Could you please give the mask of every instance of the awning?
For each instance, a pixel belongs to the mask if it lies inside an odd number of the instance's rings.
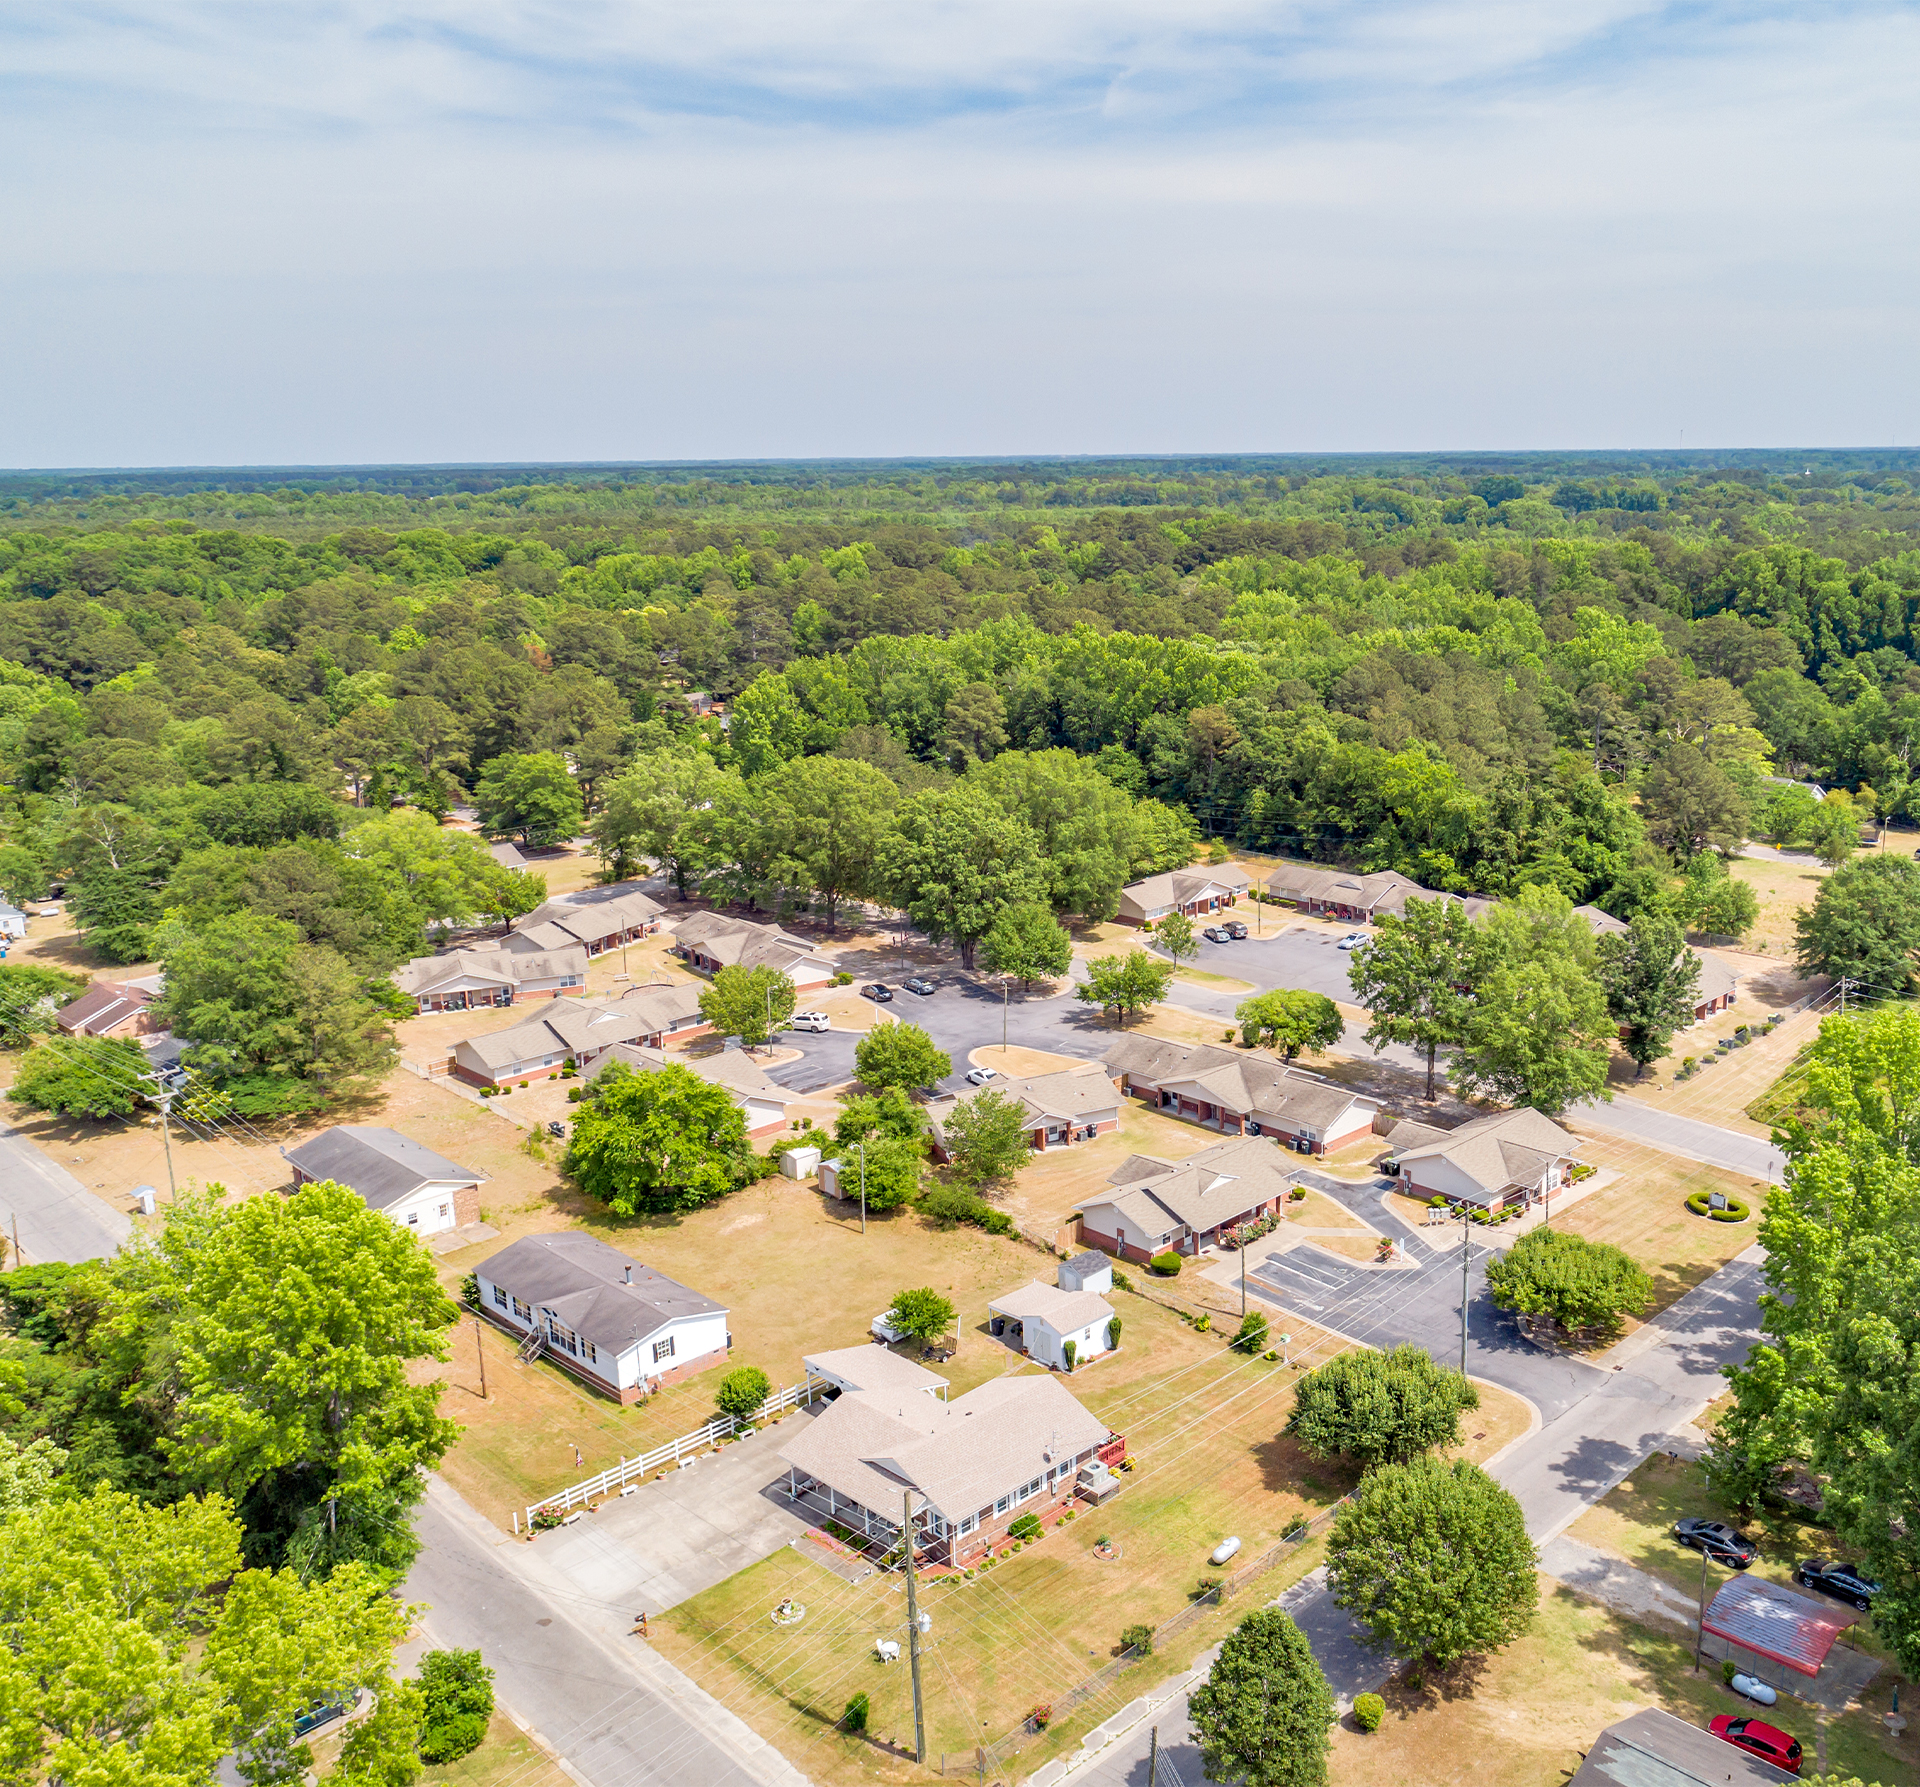
[[[1703,1630],[1810,1677],[1817,1676],[1834,1642],[1857,1620],[1855,1615],[1812,1600],[1761,1578],[1735,1577],[1722,1587],[1707,1609]]]

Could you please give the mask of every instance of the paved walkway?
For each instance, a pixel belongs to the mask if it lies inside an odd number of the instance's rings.
[[[131,1215],[114,1210],[28,1140],[9,1127],[0,1124],[0,1223],[4,1223],[9,1252],[17,1228],[21,1251],[28,1263],[78,1262],[114,1256],[132,1233]]]

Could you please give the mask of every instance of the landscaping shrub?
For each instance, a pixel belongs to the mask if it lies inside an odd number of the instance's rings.
[[[1177,1252],[1164,1252],[1151,1258],[1148,1269],[1156,1275],[1166,1277],[1178,1276],[1182,1266],[1182,1258]]]
[[[567,1098],[568,1103],[577,1103],[581,1101],[585,1089],[578,1086],[568,1087]]]
[[[1122,1319],[1116,1316],[1109,1320],[1107,1332],[1107,1345],[1109,1351],[1115,1351],[1119,1347],[1122,1328]]]
[[[1041,1523],[1037,1516],[1029,1514],[1017,1517],[1008,1527],[1008,1537],[1016,1542],[1020,1542],[1039,1537],[1042,1531]]]
[[[930,1184],[919,1195],[916,1206],[943,1230],[950,1230],[960,1223],[965,1223],[998,1235],[1013,1235],[1016,1226],[1007,1213],[961,1187]]]
[[[418,1752],[425,1761],[436,1764],[452,1761],[476,1749],[484,1741],[494,1706],[492,1671],[483,1665],[480,1651],[439,1650],[426,1653],[419,1664],[423,1720]]]
[[[1722,1210],[1714,1210],[1710,1204],[1710,1193],[1697,1191],[1686,1198],[1686,1206],[1693,1214],[1707,1217],[1711,1220],[1735,1223],[1745,1221],[1750,1214],[1750,1207],[1743,1201],[1730,1195],[1727,1199],[1727,1207]]]
[[[842,1722],[848,1733],[861,1734],[867,1730],[870,1714],[870,1700],[868,1694],[863,1691],[854,1694],[846,1704]]]
[[[759,1411],[771,1391],[770,1380],[765,1372],[756,1367],[742,1366],[727,1371],[716,1391],[716,1404],[721,1412],[738,1420],[748,1419]]]
[[[1305,1201],[1306,1188],[1297,1186],[1288,1191],[1288,1202]]]
[[[1120,1639],[1120,1647],[1123,1652],[1132,1651],[1142,1658],[1153,1653],[1154,1628],[1144,1624],[1132,1624],[1123,1629]]]
[[[833,976],[831,984],[835,986],[845,986],[853,984],[854,976],[847,972],[839,972]]]
[[[1067,1372],[1071,1373],[1075,1367],[1078,1349],[1077,1344],[1074,1340],[1068,1339],[1063,1344],[1063,1354]]]
[[[530,1524],[534,1531],[539,1532],[552,1530],[560,1526],[564,1517],[564,1512],[557,1504],[549,1504],[536,1509],[531,1517]]]
[[[1211,1315],[1206,1312],[1202,1312],[1193,1319],[1193,1328],[1196,1333],[1205,1333],[1210,1331],[1211,1325]]]
[[[1445,1208],[1447,1204],[1446,1197],[1436,1194],[1428,1199],[1428,1208]]]
[[[1384,1716],[1385,1704],[1382,1696],[1372,1693],[1363,1693],[1356,1697],[1353,1704],[1353,1712],[1355,1723],[1361,1731],[1369,1733],[1377,1730]]]
[[[1249,1310],[1243,1319],[1232,1343],[1236,1349],[1251,1354],[1265,1350],[1270,1324],[1267,1316],[1259,1310]]]
[[[1571,1182],[1578,1183],[1595,1174],[1599,1169],[1590,1163],[1580,1163],[1574,1166],[1570,1174]]]
[[[1124,1291],[1132,1291],[1134,1287],[1131,1278],[1116,1267],[1112,1273],[1114,1289]]]

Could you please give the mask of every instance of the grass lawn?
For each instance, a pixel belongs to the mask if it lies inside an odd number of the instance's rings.
[[[485,1742],[469,1755],[448,1764],[428,1766],[419,1787],[566,1787],[568,1779],[552,1759],[504,1716],[494,1716]]]
[[[1822,864],[1742,857],[1729,864],[1729,874],[1753,887],[1758,901],[1757,920],[1743,941],[1748,949],[1778,957],[1791,957],[1796,947],[1795,921],[1799,913],[1811,904],[1828,873]]]
[[[1345,1723],[1334,1732],[1330,1773],[1331,1787],[1541,1787],[1566,1779],[1602,1728],[1648,1705],[1703,1726],[1717,1713],[1753,1709],[1722,1686],[1717,1672],[1692,1674],[1691,1637],[1675,1628],[1643,1628],[1542,1578],[1539,1614],[1531,1631],[1504,1652],[1417,1691],[1396,1680],[1386,1689],[1387,1715],[1379,1731],[1366,1736]],[[1784,1700],[1775,1717],[1808,1747],[1810,1775],[1822,1744],[1826,1769],[1888,1783],[1914,1779],[1916,1752],[1911,1740],[1895,1746],[1877,1726],[1889,1694],[1881,1689],[1864,1706],[1823,1724],[1810,1708]]]
[[[1249,1560],[1270,1547],[1290,1520],[1332,1502],[1350,1485],[1345,1472],[1310,1459],[1283,1435],[1295,1373],[1223,1350],[1217,1336],[1196,1336],[1163,1310],[1122,1296],[1127,1326],[1122,1353],[1074,1379],[1074,1392],[1128,1440],[1136,1466],[1119,1498],[1047,1533],[1041,1542],[975,1577],[929,1583],[923,1605],[934,1623],[924,1669],[930,1750],[962,1751],[1005,1734],[1033,1705],[1050,1700],[1108,1662],[1128,1624],[1158,1625],[1183,1607],[1208,1575],[1207,1554],[1227,1534],[1239,1535]],[[871,1645],[904,1625],[904,1588],[888,1575],[852,1587],[789,1549],[686,1603],[660,1622],[662,1651],[776,1744],[810,1777],[844,1782],[904,1779],[899,1762],[885,1751],[832,1730],[854,1691],[871,1696],[873,1735],[911,1742],[910,1685],[905,1667],[874,1662]],[[1229,1606],[1196,1621],[1146,1664],[1021,1753],[1009,1776],[1022,1776],[1194,1655],[1320,1560],[1313,1540]],[[1518,1399],[1493,1396],[1469,1422],[1469,1456],[1488,1457],[1526,1424]],[[769,1611],[788,1594],[807,1605],[807,1619],[798,1627],[773,1627]],[[1106,1534],[1122,1554],[1112,1563],[1095,1559],[1091,1547]]]
[[[1617,1169],[1621,1176],[1609,1186],[1554,1213],[1554,1226],[1620,1247],[1651,1275],[1656,1299],[1641,1320],[1657,1314],[1754,1243],[1767,1188],[1743,1176],[1673,1157],[1624,1137],[1597,1132],[1583,1137],[1581,1156],[1597,1167]],[[1718,1189],[1751,1205],[1755,1216],[1743,1224],[1716,1223],[1687,1212],[1683,1199],[1696,1191]]]

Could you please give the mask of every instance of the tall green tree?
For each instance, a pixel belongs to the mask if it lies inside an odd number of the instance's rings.
[[[1435,1098],[1435,1072],[1439,1050],[1463,1045],[1467,1035],[1471,990],[1479,977],[1484,941],[1458,900],[1408,900],[1402,916],[1384,915],[1377,921],[1370,942],[1350,953],[1348,973],[1356,1001],[1368,1010],[1371,1020],[1364,1040],[1377,1051],[1389,1041],[1414,1046],[1426,1054],[1426,1098]]]
[[[1461,1459],[1447,1464],[1428,1456],[1369,1472],[1335,1521],[1328,1549],[1328,1578],[1334,1600],[1367,1628],[1372,1645],[1392,1656],[1446,1668],[1463,1659],[1502,1648],[1529,1629],[1537,1607],[1536,1557],[1518,1501],[1477,1466]]]
[[[585,818],[582,795],[562,755],[549,752],[507,753],[484,764],[474,788],[482,827],[489,832],[517,831],[523,843],[562,843],[579,834]]]
[[[583,1190],[622,1216],[692,1211],[715,1202],[747,1183],[753,1174],[752,1153],[741,1108],[724,1088],[707,1083],[677,1063],[639,1074],[618,1061],[601,1071],[588,1098],[579,1105],[563,1165]]]
[[[1889,855],[1874,855],[1846,864],[1823,882],[1811,906],[1796,917],[1797,965],[1804,975],[1822,974],[1859,981],[1870,995],[1903,995],[1912,989],[1920,953],[1920,862]]]
[[[1514,900],[1500,903],[1484,918],[1482,967],[1451,1078],[1464,1097],[1491,1096],[1507,1104],[1527,1104],[1552,1115],[1586,1096],[1606,1097],[1610,1052],[1618,1030],[1608,1011],[1606,994],[1594,974],[1596,954],[1592,933],[1563,893],[1529,885]]]
[[[1337,1717],[1330,1688],[1304,1634],[1284,1611],[1274,1606],[1253,1612],[1225,1639],[1205,1681],[1189,1697],[1189,1716],[1200,1743],[1207,1779],[1244,1781],[1248,1787],[1324,1787],[1328,1771],[1329,1734]]]
[[[1526,1234],[1486,1268],[1489,1291],[1495,1306],[1519,1313],[1550,1318],[1566,1329],[1609,1333],[1616,1330],[1623,1316],[1642,1312],[1654,1296],[1650,1276],[1618,1246],[1592,1241],[1578,1234],[1541,1227]]]
[[[1120,888],[1130,879],[1136,831],[1132,801],[1086,758],[1069,749],[1005,751],[972,771],[966,780],[987,790],[998,803],[1032,829],[1047,884],[1047,898],[1056,911],[1080,913],[1097,920],[1113,916]]]
[[[777,1033],[786,1027],[795,1009],[797,994],[793,980],[783,972],[768,965],[747,968],[735,965],[720,969],[698,997],[702,1019],[723,1036],[735,1036],[747,1047],[768,1046]]]
[[[1318,1456],[1348,1458],[1367,1468],[1404,1462],[1437,1449],[1460,1443],[1460,1413],[1479,1407],[1479,1393],[1468,1377],[1438,1365],[1423,1347],[1408,1344],[1384,1352],[1359,1347],[1338,1355],[1299,1380],[1285,1430]]]
[[[801,757],[753,781],[750,800],[756,821],[766,834],[772,873],[781,880],[811,889],[824,902],[829,930],[835,925],[840,901],[878,892],[877,853],[899,795],[892,781],[873,766],[839,757]]]
[[[1622,1028],[1622,1046],[1640,1070],[1670,1052],[1673,1037],[1680,1028],[1692,1022],[1697,1006],[1701,959],[1688,947],[1679,923],[1655,912],[1636,913],[1626,932],[1601,936],[1596,943],[1597,975],[1606,995],[1609,1012]]]
[[[1040,979],[1057,979],[1067,974],[1072,960],[1072,938],[1043,901],[1033,901],[1003,910],[981,943],[981,962],[991,972],[1020,979],[1024,990]]]
[[[1075,988],[1076,999],[1114,1013],[1116,1022],[1124,1028],[1127,1017],[1162,1000],[1175,974],[1174,965],[1157,959],[1140,948],[1123,955],[1092,958],[1087,963],[1087,980]]]
[[[975,1187],[1010,1177],[1033,1158],[1029,1125],[1023,1108],[1018,1102],[990,1088],[960,1101],[947,1115],[942,1125],[945,1150],[951,1160],[953,1175],[960,1183]]]
[[[710,755],[698,750],[661,750],[639,756],[625,773],[602,790],[603,806],[591,829],[600,853],[617,879],[625,877],[636,857],[650,860],[671,876],[681,899],[716,860],[715,818],[736,803],[743,785],[738,774],[721,768]]]
[[[917,1025],[893,1019],[881,1019],[856,1045],[855,1058],[856,1074],[864,1085],[876,1091],[896,1088],[904,1091],[932,1086],[952,1072],[952,1058],[934,1044],[926,1031]]]
[[[907,1337],[927,1345],[945,1335],[952,1327],[956,1318],[955,1305],[930,1286],[899,1291],[885,1313],[888,1324]]]
[[[880,879],[892,898],[929,937],[955,945],[965,968],[972,969],[977,947],[1005,910],[1047,897],[1048,880],[1033,830],[970,778],[949,790],[918,795],[902,804],[879,852]]]
[[[129,1116],[141,1108],[152,1085],[150,1063],[138,1044],[128,1039],[80,1037],[45,1038],[28,1049],[5,1096],[22,1108],[96,1120]]]
[[[1263,1043],[1279,1048],[1289,1062],[1306,1049],[1323,1050],[1338,1042],[1344,1034],[1344,1022],[1334,1001],[1321,994],[1298,989],[1282,989],[1255,996],[1234,1008],[1244,1042],[1250,1046]]]

